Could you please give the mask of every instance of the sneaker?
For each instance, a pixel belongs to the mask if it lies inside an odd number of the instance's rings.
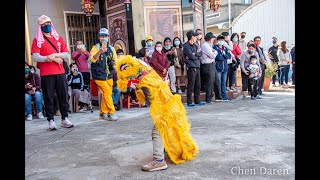
[[[44,117],[42,113],[43,112],[39,112],[37,115],[39,119],[43,119]]]
[[[54,120],[50,120],[49,123],[49,130],[57,130],[55,121]]]
[[[226,91],[230,91],[231,90],[228,86],[226,89]]]
[[[205,105],[205,103],[204,102],[201,102],[197,103],[194,104],[198,105]]]
[[[182,94],[182,92],[180,88],[178,91],[179,94]]]
[[[114,114],[110,114],[112,115],[108,115],[108,120],[113,121],[119,120],[118,119],[118,117]]]
[[[196,105],[192,103],[191,104],[187,104],[188,107],[194,107]]]
[[[74,125],[69,121],[67,117],[65,117],[65,119],[61,121],[61,127],[70,128],[72,128]]]
[[[109,118],[107,114],[100,114],[99,119],[108,120],[109,120]]]
[[[252,100],[256,100],[256,97],[252,96],[251,99]]]
[[[257,96],[256,99],[263,99],[259,96]]]
[[[231,100],[227,97],[225,97],[221,100],[225,101],[229,101]]]
[[[26,120],[29,121],[31,121],[33,118],[32,114],[30,114],[28,115]]]
[[[155,160],[151,162],[146,165],[142,166],[142,170],[144,171],[148,171],[150,172],[162,170],[167,169],[168,166],[167,165],[165,160],[162,160],[162,162],[160,162],[156,160]]]

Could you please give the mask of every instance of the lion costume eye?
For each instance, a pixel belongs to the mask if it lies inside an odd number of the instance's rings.
[[[122,64],[120,67],[121,72],[122,71],[127,69],[128,65],[126,64]]]

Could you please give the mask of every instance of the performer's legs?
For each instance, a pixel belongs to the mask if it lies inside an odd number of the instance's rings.
[[[167,168],[168,167],[165,160],[164,159],[164,147],[163,142],[159,133],[155,126],[153,126],[152,131],[152,136],[153,150],[153,154],[154,160],[149,163],[143,166],[142,165],[142,170],[147,171],[154,171],[163,170]]]

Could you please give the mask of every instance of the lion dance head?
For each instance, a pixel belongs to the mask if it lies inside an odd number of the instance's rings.
[[[142,61],[135,58],[130,55],[125,55],[127,56],[122,56],[121,58],[117,60],[115,65],[115,69],[117,73],[118,80],[117,82],[117,86],[120,91],[125,92],[127,91],[128,83],[128,82],[137,78],[143,71],[147,71],[152,69],[152,68]]]

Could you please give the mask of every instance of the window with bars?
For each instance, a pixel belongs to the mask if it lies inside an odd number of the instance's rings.
[[[70,13],[66,13],[67,31],[70,48],[70,52],[72,52],[76,50],[75,43],[77,40],[81,40],[86,46],[88,51],[90,51],[91,47],[95,44],[97,43],[97,33],[99,32],[100,26],[100,22],[99,15],[94,15],[93,13],[90,19],[84,14]]]

